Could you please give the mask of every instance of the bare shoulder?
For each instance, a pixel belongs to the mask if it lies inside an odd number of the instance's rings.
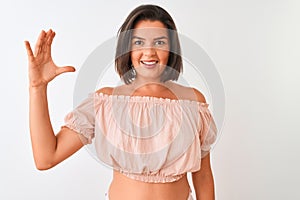
[[[197,98],[197,101],[201,102],[206,103],[206,100],[204,95],[198,90],[194,88],[192,88],[193,91]]]
[[[95,92],[97,93],[101,93],[105,94],[110,95],[113,93],[114,89],[113,87],[102,87],[104,88],[101,88]]]
[[[125,95],[130,94],[130,87],[129,87],[126,85],[119,85],[121,86],[111,87],[103,87],[96,91],[96,93],[101,93],[109,95]]]
[[[191,87],[184,86],[173,82],[173,83],[169,85],[171,86],[170,88],[176,95],[178,98],[183,99],[184,99],[206,103],[206,101],[205,97],[198,89]]]

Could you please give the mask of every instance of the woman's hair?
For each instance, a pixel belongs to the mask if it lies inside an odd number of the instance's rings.
[[[115,59],[115,64],[116,70],[125,83],[126,84],[130,84],[134,80],[135,76],[130,56],[131,48],[132,30],[138,22],[142,20],[159,21],[168,29],[168,33],[170,45],[169,56],[167,66],[161,76],[161,81],[164,82],[170,80],[177,80],[180,72],[182,71],[182,62],[180,45],[176,27],[174,22],[172,18],[167,11],[160,7],[155,5],[141,5],[133,10],[128,16],[125,21],[120,28],[118,32],[118,38]]]

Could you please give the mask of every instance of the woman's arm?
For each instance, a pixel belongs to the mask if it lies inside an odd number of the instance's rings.
[[[210,164],[210,154],[207,154],[201,161],[201,168],[199,171],[195,172],[192,173],[192,179],[196,195],[196,199],[199,200],[213,200],[215,199],[214,190],[214,180]]]
[[[78,150],[84,145],[78,136],[78,134],[70,129],[66,128],[61,129],[57,135],[54,134],[49,115],[48,108],[47,97],[47,93],[46,88],[30,88],[30,130],[33,153],[36,166],[39,170],[45,170],[50,168],[54,166],[62,161],[74,153]]]
[[[76,71],[73,67],[68,66],[64,67],[59,67],[54,64],[51,55],[51,45],[55,34],[51,29],[48,32],[42,31],[35,46],[35,50],[34,54],[28,41],[25,41],[25,45],[27,50],[29,66],[29,86],[30,106],[29,110],[30,114],[30,132],[34,158],[37,169],[43,170],[48,169],[54,166],[71,155],[83,146],[83,145],[77,133],[67,128],[63,128],[57,135],[54,134],[50,119],[48,108],[47,93],[47,86],[49,82],[62,73]]]

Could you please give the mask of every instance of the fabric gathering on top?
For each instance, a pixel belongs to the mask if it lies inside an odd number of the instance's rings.
[[[208,104],[190,100],[176,100],[156,97],[142,96],[111,95],[102,93],[92,93],[84,101],[65,117],[65,126],[79,133],[85,143],[94,145],[97,153],[97,158],[107,165],[133,179],[148,182],[157,183],[172,182],[178,180],[188,172],[194,172],[200,170],[201,164],[201,158],[205,157],[209,152],[217,137],[217,129],[211,113],[208,108]]]

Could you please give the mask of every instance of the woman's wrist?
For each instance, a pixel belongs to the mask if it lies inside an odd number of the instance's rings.
[[[29,88],[30,93],[43,92],[47,90],[47,84],[43,85],[40,85],[36,86],[31,84],[30,83]]]

